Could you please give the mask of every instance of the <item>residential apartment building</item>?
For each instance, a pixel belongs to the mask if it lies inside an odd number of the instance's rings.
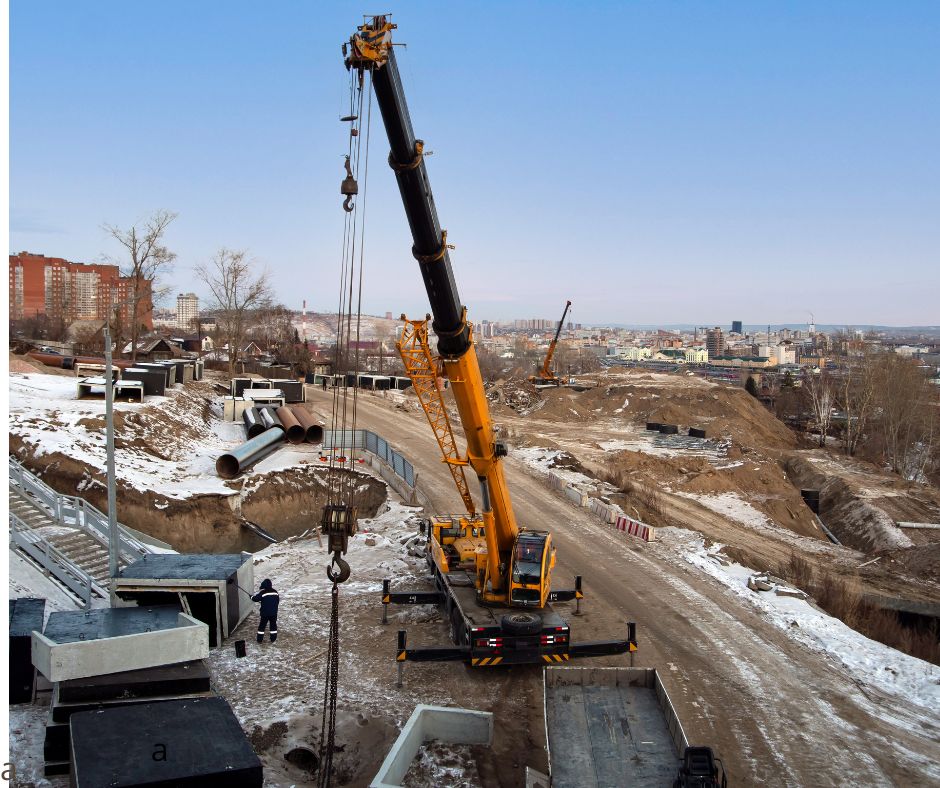
[[[177,295],[177,302],[176,323],[178,328],[187,332],[191,331],[194,322],[199,316],[199,298],[193,293],[186,293]]]
[[[107,320],[112,308],[119,308],[122,322],[126,325],[131,324],[133,279],[120,276],[119,266],[111,265],[75,263],[63,259],[25,252],[9,256],[9,280],[10,318],[16,320],[42,315],[69,323],[79,320]],[[137,317],[141,324],[152,330],[152,307],[149,281],[144,281],[146,292],[139,305]]]

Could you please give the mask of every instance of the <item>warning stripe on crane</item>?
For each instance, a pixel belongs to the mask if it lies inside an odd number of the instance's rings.
[[[542,655],[544,661],[549,663],[556,662],[569,661],[569,654],[555,654],[553,655]]]
[[[487,657],[483,658],[472,658],[471,662],[472,666],[492,666],[498,664],[502,661],[503,657]]]

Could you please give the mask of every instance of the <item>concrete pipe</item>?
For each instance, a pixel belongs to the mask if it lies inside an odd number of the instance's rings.
[[[249,440],[259,435],[264,432],[266,428],[262,422],[260,414],[257,408],[253,407],[246,409],[243,413],[243,418],[247,434]]]
[[[285,405],[277,409],[276,414],[284,428],[286,433],[286,439],[293,444],[298,444],[304,441],[306,437],[306,429],[302,426],[289,408]]]
[[[262,407],[258,409],[260,414],[261,422],[267,430],[275,427],[284,432],[285,428],[276,415],[274,408],[268,407]]]
[[[219,476],[225,479],[232,479],[239,475],[243,470],[269,454],[284,440],[285,432],[281,429],[269,429],[230,452],[220,456],[216,463],[216,469]]]
[[[323,428],[317,421],[315,416],[302,406],[296,405],[291,405],[290,410],[299,423],[306,430],[306,442],[316,444],[322,443],[323,437]]]

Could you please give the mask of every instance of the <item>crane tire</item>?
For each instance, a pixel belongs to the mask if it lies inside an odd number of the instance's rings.
[[[542,620],[540,616],[534,613],[526,612],[515,612],[510,614],[504,615],[501,619],[501,625],[504,632],[508,634],[523,635],[538,634],[542,628]]]

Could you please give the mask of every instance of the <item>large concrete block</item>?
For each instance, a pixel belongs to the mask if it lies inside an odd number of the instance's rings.
[[[130,788],[135,785],[153,788],[188,788],[192,786],[223,786],[227,788],[261,788],[263,781],[262,766],[230,707],[221,697],[169,701],[78,713],[71,717],[72,787],[77,788]]]
[[[99,610],[58,612],[51,614],[44,633],[32,632],[32,660],[34,665],[49,681],[56,682],[203,659],[208,656],[209,646],[208,627],[202,622],[174,608],[108,608]]]

